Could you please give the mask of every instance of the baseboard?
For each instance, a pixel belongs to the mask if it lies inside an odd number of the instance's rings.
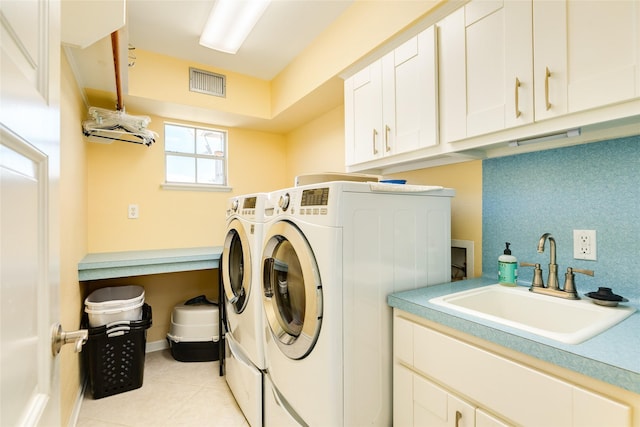
[[[169,348],[169,343],[165,340],[158,340],[160,341],[147,342],[146,345],[146,353],[156,352],[157,351],[161,351]]]
[[[68,422],[68,427],[76,427],[81,408],[85,391],[87,387],[88,379],[87,375],[83,375],[80,384],[73,409]]]

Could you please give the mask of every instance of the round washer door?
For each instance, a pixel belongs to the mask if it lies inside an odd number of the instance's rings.
[[[229,303],[233,308],[236,313],[242,313],[247,305],[251,288],[251,257],[249,240],[242,224],[238,219],[233,219],[228,226],[221,259],[222,265],[223,282],[226,296]]]
[[[301,359],[310,353],[316,342],[321,329],[322,317],[322,289],[316,261],[311,248],[301,231],[290,222],[280,221],[270,227],[265,237],[266,242],[263,249],[263,301],[266,317],[273,339],[284,354],[292,359]]]

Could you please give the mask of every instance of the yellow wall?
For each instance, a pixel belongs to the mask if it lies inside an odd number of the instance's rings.
[[[63,52],[61,62],[61,136],[60,215],[61,238],[60,263],[60,322],[65,330],[75,330],[80,327],[82,300],[80,287],[78,281],[77,264],[87,252],[87,174],[86,145],[81,133],[80,118],[84,116],[85,108],[67,60]],[[80,357],[69,344],[62,348],[60,359],[61,397],[61,425],[66,425],[72,411],[81,386]]]
[[[285,165],[285,139],[281,135],[238,129],[228,129],[228,159],[230,192],[177,191],[160,188],[164,178],[163,117],[153,117],[149,128],[159,133],[158,141],[150,147],[130,143],[116,142],[109,144],[88,143],[87,153],[88,165],[89,205],[88,247],[90,253],[101,252],[209,246],[221,245],[224,238],[225,209],[227,199],[233,195],[273,190],[287,185]],[[127,217],[128,204],[137,204],[139,208],[139,218],[134,220]],[[195,124],[207,127],[214,126],[203,124]]]
[[[287,134],[286,153],[288,182],[293,185],[295,176],[303,174],[323,172],[344,172],[344,108],[342,105]]]

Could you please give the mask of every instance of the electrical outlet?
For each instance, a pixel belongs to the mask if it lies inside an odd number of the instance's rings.
[[[573,230],[574,242],[574,259],[589,260],[596,260],[596,230]]]
[[[139,208],[137,204],[130,204],[128,207],[128,218],[131,219],[138,219],[139,217]]]

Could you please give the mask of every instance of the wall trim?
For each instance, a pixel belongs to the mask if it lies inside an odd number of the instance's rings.
[[[158,351],[161,351],[169,348],[169,343],[165,340],[157,340],[159,341],[147,342],[146,345],[146,353],[150,353]]]
[[[70,416],[68,422],[68,427],[75,427],[77,424],[85,392],[87,387],[88,379],[88,375],[83,375],[82,380],[81,378],[80,384],[73,408]]]

